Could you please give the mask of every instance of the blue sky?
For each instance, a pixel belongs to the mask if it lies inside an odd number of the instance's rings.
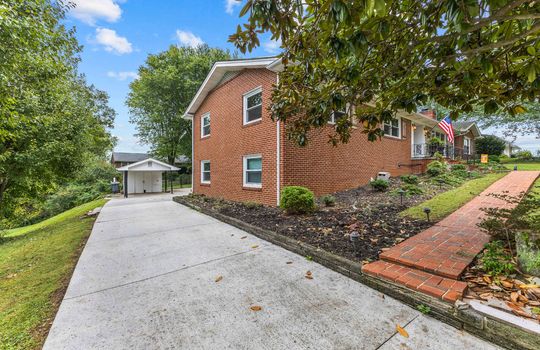
[[[129,90],[129,83],[135,78],[139,66],[143,64],[148,54],[154,54],[165,50],[171,45],[194,45],[203,42],[213,47],[234,50],[234,46],[227,42],[228,36],[236,31],[236,25],[243,22],[238,16],[242,3],[232,0],[70,0],[78,6],[67,15],[66,25],[76,27],[76,35],[80,44],[84,46],[79,70],[86,75],[89,82],[110,95],[110,104],[118,113],[113,134],[120,139],[115,151],[142,152],[149,150],[147,146],[138,144],[135,127],[129,123],[129,112],[124,103]],[[245,57],[276,55],[277,45],[268,40],[262,42],[263,46]]]
[[[129,123],[129,113],[124,103],[129,90],[129,83],[135,78],[138,67],[143,64],[148,54],[154,54],[165,50],[171,45],[196,45],[203,42],[213,47],[234,50],[234,46],[227,42],[228,36],[235,32],[237,24],[244,22],[238,16],[243,2],[234,0],[69,0],[77,5],[70,13],[66,21],[68,26],[76,26],[78,42],[84,46],[80,71],[86,75],[89,82],[110,94],[110,104],[118,113],[113,133],[119,140],[116,151],[135,152],[144,152],[148,150],[147,146],[138,143],[135,127]],[[277,54],[279,47],[266,36],[261,42],[262,46],[244,57],[267,56]],[[516,143],[523,148],[535,152],[540,148],[539,140],[532,135],[518,137]],[[502,135],[496,129],[482,131]]]

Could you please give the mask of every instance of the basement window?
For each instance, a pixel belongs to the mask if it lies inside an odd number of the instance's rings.
[[[206,184],[210,184],[211,180],[210,165],[210,161],[208,160],[204,160],[202,161],[201,162],[201,183]]]
[[[260,188],[262,185],[262,159],[261,155],[250,155],[244,157],[243,162],[243,169],[244,167],[243,176],[243,183],[244,187],[251,187]]]
[[[243,95],[243,123],[244,125],[252,123],[258,121],[262,119],[262,89],[263,88],[259,87]]]

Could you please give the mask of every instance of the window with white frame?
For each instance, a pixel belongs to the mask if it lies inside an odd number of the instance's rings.
[[[208,160],[205,160],[201,161],[201,183],[210,184],[211,180],[210,163],[210,161]]]
[[[329,119],[328,123],[332,124],[336,124],[336,122],[343,118],[347,118],[347,114],[346,111],[343,110],[339,111],[333,111]]]
[[[467,155],[471,154],[470,146],[471,144],[470,140],[471,141],[468,137],[464,137],[464,154],[468,154]]]
[[[243,161],[243,185],[246,187],[255,187],[260,188],[262,185],[262,159],[261,155],[251,155],[247,156],[244,156]]]
[[[244,120],[243,124],[248,124],[262,119],[262,88],[259,87],[247,93],[243,97],[243,116]]]
[[[401,137],[401,121],[400,117],[395,119],[391,119],[393,120],[390,122],[384,122],[383,129],[384,127],[384,135],[399,138]]]
[[[210,113],[205,113],[207,114],[202,115],[201,120],[201,137],[205,137],[210,135]]]

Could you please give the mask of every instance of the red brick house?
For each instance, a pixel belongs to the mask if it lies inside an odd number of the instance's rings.
[[[258,202],[275,206],[279,201],[280,190],[285,186],[296,185],[308,187],[318,196],[366,184],[381,171],[389,172],[393,176],[423,172],[429,159],[436,150],[451,158],[465,156],[463,146],[467,145],[467,152],[473,154],[475,137],[479,136],[478,128],[473,124],[456,131],[455,148],[443,141],[435,151],[428,143],[432,136],[446,140],[434,115],[415,113],[400,113],[392,123],[383,126],[386,134],[381,141],[369,142],[359,125],[353,132],[349,143],[335,147],[328,143],[328,134],[332,132],[334,115],[330,118],[327,126],[311,133],[309,146],[301,148],[286,139],[284,123],[272,121],[268,109],[271,102],[272,84],[276,83],[281,65],[274,57],[216,62],[186,111],[184,118],[192,120],[193,130],[193,192],[233,200]]]

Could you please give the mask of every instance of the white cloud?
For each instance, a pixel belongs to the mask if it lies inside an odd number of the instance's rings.
[[[106,51],[121,54],[131,53],[133,51],[132,44],[124,37],[118,36],[116,32],[113,30],[105,28],[96,28],[96,42],[101,45],[103,45]]]
[[[226,13],[231,14],[233,14],[234,8],[237,6],[241,5],[242,1],[240,0],[225,0],[225,9]]]
[[[118,72],[112,71],[106,72],[108,77],[116,79],[122,81],[134,79],[138,79],[139,77],[137,73],[132,71],[122,71]]]
[[[120,6],[116,3],[120,1],[108,0],[68,0],[76,6],[69,12],[76,18],[90,25],[94,25],[98,19],[102,19],[108,22],[116,22],[121,17],[122,11]]]
[[[188,31],[177,30],[176,33],[177,38],[182,45],[184,46],[195,47],[205,43],[204,42],[204,41],[199,37],[193,34],[192,32]]]
[[[281,49],[280,47],[281,45],[281,41],[276,41],[271,40],[264,42],[262,45],[264,50],[269,53],[274,55],[280,53]]]

